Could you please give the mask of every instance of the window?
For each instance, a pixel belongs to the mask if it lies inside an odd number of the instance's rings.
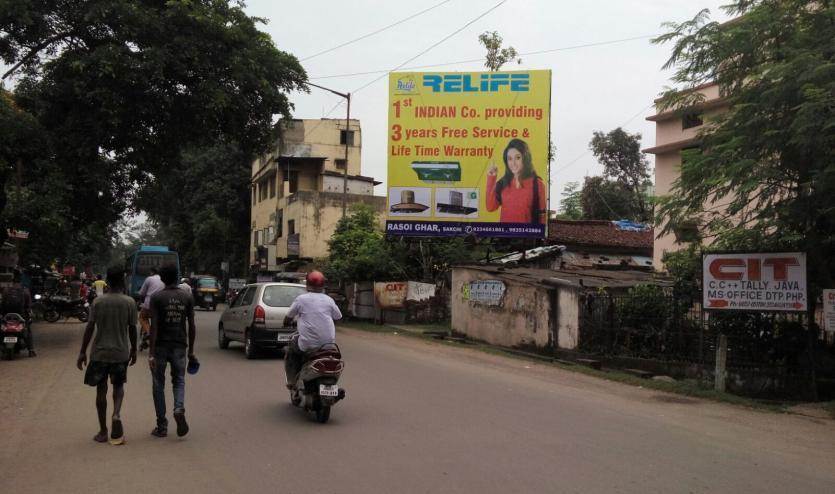
[[[288,220],[288,234],[290,235],[294,235],[295,233],[295,220]]]
[[[254,232],[254,244],[256,247],[260,245],[261,243],[261,232],[262,231],[258,230]]]
[[[335,159],[335,166],[337,169],[344,170],[346,167],[347,160],[343,159]]]
[[[276,220],[276,227],[277,229],[276,234],[276,238],[279,238],[283,236],[283,211],[284,210],[280,209],[277,211]]]
[[[687,129],[703,125],[702,113],[691,113],[693,112],[685,114],[682,118],[682,130]]]
[[[691,243],[698,242],[700,239],[698,223],[695,221],[688,221],[675,226],[673,230],[675,237],[677,243]]]
[[[351,131],[341,130],[340,133],[340,144],[345,146],[346,142],[348,146],[354,146],[354,137],[355,131]]]
[[[276,177],[274,176],[269,178],[269,197],[273,199],[276,195]]]
[[[256,190],[255,186],[253,184],[252,189],[252,205],[254,205],[257,203]]]
[[[292,194],[298,191],[298,171],[285,171],[284,176],[284,181],[289,182],[289,194]]]
[[[306,292],[304,288],[292,286],[273,285],[275,286],[267,286],[262,297],[263,302],[268,306],[273,307],[287,307],[291,306],[296,297]]]
[[[275,239],[274,234],[274,226],[271,226],[267,228],[267,236],[268,242],[272,243]]]
[[[242,298],[241,296],[242,301],[240,305],[247,306],[251,305],[255,297],[255,294],[258,288],[257,286],[250,286],[247,290]]]

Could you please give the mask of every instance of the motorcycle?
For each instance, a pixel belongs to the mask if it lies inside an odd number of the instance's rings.
[[[0,340],[2,340],[2,346],[3,358],[10,360],[25,347],[25,341],[26,321],[19,313],[8,313],[0,319]]]
[[[314,411],[316,422],[325,423],[329,420],[331,407],[346,396],[345,390],[338,387],[337,383],[344,368],[344,364],[339,347],[334,343],[325,345],[314,351],[309,353],[290,391],[290,400],[293,405],[301,408],[307,412]]]
[[[70,297],[57,295],[49,295],[43,298],[44,312],[44,320],[51,323],[58,321],[62,316],[67,318],[74,317],[78,319],[82,322],[87,322],[89,313],[89,303],[83,299],[71,299]]]

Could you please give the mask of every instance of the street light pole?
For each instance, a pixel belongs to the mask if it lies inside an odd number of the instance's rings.
[[[307,82],[308,85],[330,92],[346,99],[347,101],[346,123],[345,136],[345,166],[343,176],[342,218],[346,217],[347,201],[348,166],[349,144],[350,115],[351,93],[342,93],[338,91],[312,83]]]

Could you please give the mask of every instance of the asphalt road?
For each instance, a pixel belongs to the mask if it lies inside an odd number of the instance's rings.
[[[223,351],[216,347],[215,329],[219,313],[198,313],[200,373],[187,379],[186,408],[192,432],[185,438],[155,438],[148,435],[154,425],[150,378],[144,358],[130,369],[122,417],[128,442],[121,447],[92,442],[97,427],[93,389],[82,384],[82,373],[73,366],[84,326],[77,324],[43,324],[36,328],[40,356],[0,363],[0,486],[7,493],[75,493],[79,492],[208,493],[220,492],[347,493],[477,492],[481,493],[622,492],[835,493],[835,425],[832,421],[754,411],[617,384],[532,363],[405,337],[341,330],[338,337],[348,364],[342,380],[349,397],[334,408],[329,424],[321,425],[291,406],[282,382],[283,362],[276,354],[248,362],[238,343]]]

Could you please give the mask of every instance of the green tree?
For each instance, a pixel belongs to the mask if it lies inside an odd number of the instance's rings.
[[[673,43],[672,54],[664,67],[676,69],[672,80],[678,87],[663,94],[662,107],[687,109],[703,99],[695,88],[705,83],[717,83],[731,109],[707,122],[700,133],[701,153],[692,153],[682,164],[680,178],[674,183],[670,195],[661,199],[658,219],[667,233],[677,225],[697,219],[706,233],[716,238],[714,246],[744,249],[793,249],[807,251],[812,302],[816,299],[819,289],[835,283],[835,219],[835,50],[831,49],[835,33],[835,3],[816,0],[736,0],[724,9],[736,20],[722,24],[711,20],[706,9],[687,22],[667,24],[671,31],[654,41]]]
[[[378,226],[374,209],[364,204],[356,204],[350,207],[349,214],[339,220],[335,232],[329,241],[329,255],[326,262],[325,272],[328,278],[342,282],[347,281],[351,282],[396,279],[402,279],[407,277],[403,264],[392,258],[390,248]]]
[[[646,196],[646,191],[650,176],[649,165],[644,153],[640,149],[641,133],[629,134],[619,127],[607,133],[596,130],[590,143],[590,148],[597,159],[604,167],[604,177],[617,181],[625,189],[632,195],[637,214],[637,219],[642,222],[650,221],[652,212],[650,202]]]
[[[567,182],[561,194],[560,208],[558,217],[559,219],[578,220],[583,218],[582,197],[582,193],[578,182]]]
[[[495,31],[487,31],[478,36],[479,41],[487,51],[484,66],[491,71],[499,71],[502,66],[509,62],[515,61],[521,64],[521,58],[519,58],[516,50],[512,47],[502,48],[503,38]]]
[[[622,183],[597,176],[599,177],[586,177],[580,197],[583,219],[598,220],[615,220],[626,219],[640,221],[640,213],[635,203],[634,196]]]
[[[222,0],[93,0],[82,2],[23,0],[0,0],[0,58],[19,79],[13,95],[17,105],[35,119],[44,135],[43,168],[27,162],[25,173],[39,192],[28,195],[34,201],[50,203],[19,205],[18,210],[39,211],[52,209],[66,214],[61,231],[68,233],[92,230],[86,238],[111,241],[116,220],[128,210],[144,208],[165,230],[178,232],[183,239],[193,234],[187,231],[194,223],[181,219],[184,213],[159,202],[161,191],[189,173],[182,158],[199,147],[211,148],[216,142],[233,143],[247,159],[268,147],[274,136],[273,122],[277,116],[288,117],[291,109],[286,93],[305,89],[306,74],[294,56],[277,49],[268,35],[258,30],[259,19],[246,16],[241,3]],[[221,244],[233,243],[238,230],[226,227],[209,213],[197,233],[200,238],[223,236]],[[61,257],[76,252],[101,250],[92,246],[73,247],[72,236],[57,234],[51,255]],[[223,186],[241,195],[248,189],[249,175],[242,181],[227,181]],[[35,231],[30,243],[46,250],[51,241]],[[199,184],[202,178],[195,171],[188,181]],[[34,183],[41,180],[56,189],[44,194],[45,185]]]

